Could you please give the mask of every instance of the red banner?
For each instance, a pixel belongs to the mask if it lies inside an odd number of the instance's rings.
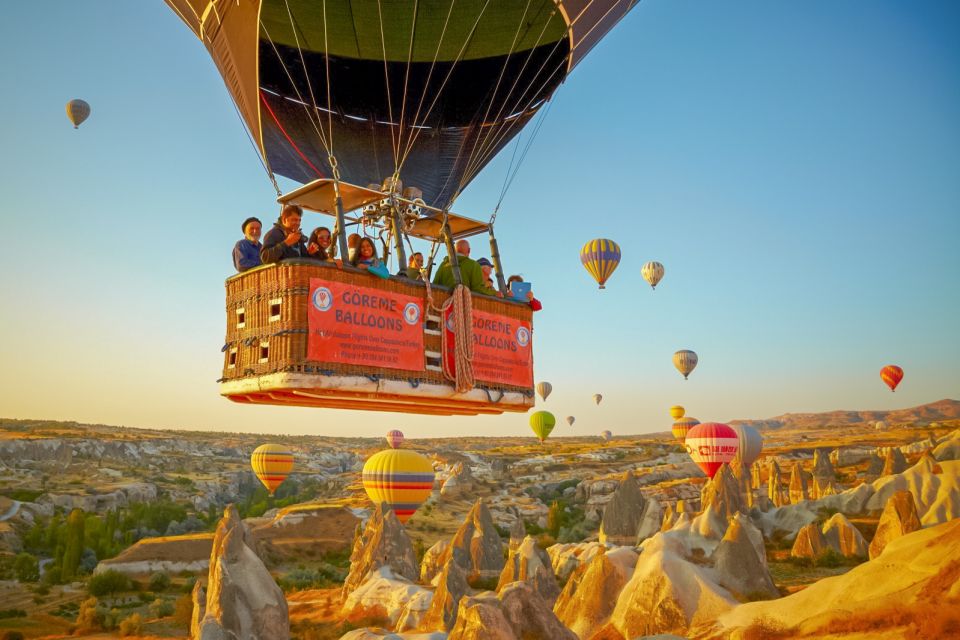
[[[472,334],[474,354],[473,363],[474,378],[478,381],[524,387],[533,387],[532,329],[530,323],[505,316],[473,309],[472,314],[473,323]],[[448,309],[445,315],[443,337],[447,345],[447,365],[451,371],[455,371],[455,363],[452,357],[455,337],[451,318],[453,309]]]
[[[308,335],[307,356],[309,360],[418,371],[424,370],[423,300],[415,297],[361,286],[310,278],[310,303],[308,307]]]

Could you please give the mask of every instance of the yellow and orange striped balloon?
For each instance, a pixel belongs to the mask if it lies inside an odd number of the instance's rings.
[[[362,473],[363,486],[372,502],[382,505],[384,511],[393,510],[398,519],[404,524],[431,494],[435,477],[431,462],[425,456],[408,449],[388,449],[379,452],[370,457],[364,465]]]
[[[251,465],[256,475],[272,495],[288,476],[292,470],[294,462],[294,454],[288,447],[276,444],[263,444],[254,451],[251,457]]]
[[[608,239],[595,239],[586,243],[581,250],[580,255],[581,263],[598,283],[600,289],[604,289],[606,282],[616,269],[621,259],[621,250],[617,243]]]

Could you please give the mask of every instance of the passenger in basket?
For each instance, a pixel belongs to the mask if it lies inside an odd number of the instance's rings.
[[[423,280],[424,257],[422,253],[416,252],[411,255],[408,262],[408,266],[405,271],[405,275],[412,280]]]
[[[491,262],[486,257],[478,259],[477,263],[481,268],[485,286],[491,289],[496,289],[492,278],[493,266]]]
[[[284,205],[279,219],[264,237],[263,245],[260,251],[260,257],[263,264],[277,263],[284,259],[312,257],[319,251],[319,247],[308,248],[304,242],[305,238],[300,229],[302,210],[298,205]]]
[[[462,239],[456,242],[455,248],[462,282],[471,292],[494,296],[503,297],[501,293],[484,284],[483,274],[480,265],[469,257],[470,251],[470,246],[467,240]],[[449,256],[444,258],[436,273],[433,284],[453,288],[456,284],[449,258]]]
[[[381,278],[389,278],[389,272],[383,263],[378,259],[375,246],[371,238],[363,237],[360,242],[353,261],[353,266],[366,271]]]
[[[322,261],[335,262],[338,266],[342,266],[342,262],[334,257],[331,232],[329,228],[325,227],[318,227],[312,233],[307,243],[308,251],[313,244],[318,247],[319,251],[312,256]]]
[[[348,253],[348,260],[352,265],[356,256],[356,252],[361,242],[361,236],[356,233],[352,233],[347,237]]]
[[[233,262],[237,271],[242,272],[261,265],[260,252],[262,246],[259,240],[261,235],[262,227],[261,221],[255,217],[249,217],[242,223],[242,230],[244,237],[235,244],[233,251]]]
[[[543,309],[541,302],[533,296],[532,290],[527,292],[526,297],[533,311],[538,311]],[[508,285],[512,286],[513,282],[523,282],[523,278],[518,275],[511,275],[508,280]]]

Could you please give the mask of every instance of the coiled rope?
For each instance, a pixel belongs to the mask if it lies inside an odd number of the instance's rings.
[[[470,392],[475,386],[472,361],[474,356],[472,334],[472,297],[469,289],[461,284],[455,287],[450,298],[440,306],[436,306],[433,300],[430,282],[426,280],[428,308],[439,314],[442,332],[445,328],[445,312],[452,307],[451,319],[453,326],[455,371],[451,372],[448,365],[448,356],[450,347],[447,340],[441,338],[441,366],[444,376],[454,384],[458,393]]]

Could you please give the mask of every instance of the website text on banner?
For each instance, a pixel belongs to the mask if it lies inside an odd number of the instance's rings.
[[[416,371],[424,371],[423,301],[415,297],[361,286],[310,278],[310,303],[308,307],[308,330],[307,360]]]
[[[497,314],[481,311],[474,308],[472,313],[473,319],[473,343],[474,355],[473,362],[474,378],[479,381],[523,387],[531,387],[533,383],[532,331],[530,321],[523,321]],[[447,357],[446,364],[450,371],[455,371],[455,359],[453,358],[455,339],[453,328],[451,307],[445,313],[443,338],[447,346]]]

